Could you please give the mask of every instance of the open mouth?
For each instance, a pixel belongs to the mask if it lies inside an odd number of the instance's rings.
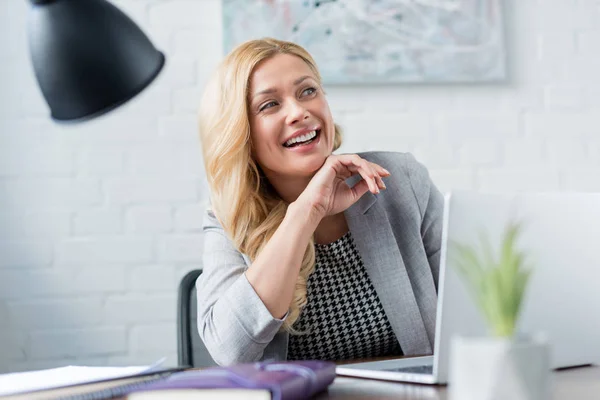
[[[287,148],[291,148],[303,146],[307,145],[315,141],[319,136],[322,130],[318,129],[291,139],[286,142],[283,146]]]

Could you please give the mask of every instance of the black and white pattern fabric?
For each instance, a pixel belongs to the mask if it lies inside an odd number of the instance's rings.
[[[302,334],[293,334],[289,335],[288,360],[314,359],[325,360],[342,360],[397,355],[402,355],[402,351],[358,252],[350,232],[343,237],[332,243],[324,245],[316,245],[316,257],[315,270],[309,277],[307,283],[307,303],[293,328]]]

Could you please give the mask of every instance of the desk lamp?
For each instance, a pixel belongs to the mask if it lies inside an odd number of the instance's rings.
[[[31,58],[38,84],[50,109],[52,120],[59,122],[75,122],[84,121],[104,114],[131,99],[151,83],[163,67],[166,58],[154,46],[137,25],[115,6],[105,0],[29,0],[31,4],[28,25],[28,35]]]

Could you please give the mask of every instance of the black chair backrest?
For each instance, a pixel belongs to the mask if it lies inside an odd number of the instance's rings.
[[[178,362],[180,366],[201,367],[217,366],[208,352],[197,331],[197,314],[196,291],[195,284],[197,279],[203,271],[200,270],[192,270],[183,277],[180,283],[178,291],[177,333],[178,349]]]

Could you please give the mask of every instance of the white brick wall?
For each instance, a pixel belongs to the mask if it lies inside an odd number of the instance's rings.
[[[63,329],[41,330],[31,333],[31,339],[30,350],[32,359],[57,359],[82,356],[113,355],[121,354],[128,350],[127,329],[124,327],[104,327],[100,328],[92,327],[85,327],[77,329]]]
[[[177,282],[188,270],[200,267],[202,239],[200,229],[206,194],[197,136],[196,113],[200,96],[210,72],[222,57],[221,0],[115,0],[168,56],[165,70],[150,88],[106,117],[80,125],[59,126],[49,121],[47,109],[34,80],[27,49],[26,24],[28,1],[2,0],[0,4],[0,260],[0,372],[71,364],[108,365],[147,363],[167,355],[170,363],[176,362],[175,310]],[[431,176],[441,189],[600,191],[600,3],[596,0],[505,1],[510,78],[506,83],[473,85],[404,85],[327,87],[332,113],[345,129],[344,152],[377,149],[411,151],[430,168]]]

